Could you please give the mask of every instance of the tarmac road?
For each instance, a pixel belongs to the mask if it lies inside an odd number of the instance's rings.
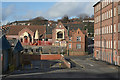
[[[62,69],[57,67],[57,68],[53,66],[50,69],[49,67],[42,69],[34,69],[30,70],[32,69],[26,70],[16,71],[12,74],[8,76],[7,76],[2,80],[17,80],[17,78],[22,80],[26,80],[26,78],[34,80],[35,78],[35,80],[41,78],[67,78],[65,79],[70,78],[87,78],[85,79],[90,78],[90,79],[97,78],[101,78],[107,80],[111,80],[115,79],[113,80],[117,79],[116,80],[120,79],[119,77],[118,70],[119,72],[119,67],[112,65],[106,63],[101,61],[96,61],[92,60],[92,57],[90,56],[76,56],[78,57],[73,56],[71,57],[66,57],[66,59],[70,61],[72,64],[72,68],[68,69],[69,68],[64,68]],[[45,64],[47,64],[46,62]]]

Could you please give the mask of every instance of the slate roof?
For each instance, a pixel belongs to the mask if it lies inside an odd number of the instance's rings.
[[[103,0],[98,1],[95,5],[94,3],[93,7],[94,7],[102,1]]]
[[[18,35],[19,32],[26,27],[32,31],[35,32],[37,29],[41,35],[42,34],[45,32],[46,28],[46,26],[42,25],[29,25],[31,26],[25,25],[18,25],[16,26],[10,26],[10,28],[7,34],[8,35]]]
[[[11,48],[10,44],[6,38],[6,36],[4,35],[0,35],[0,50],[6,50]]]
[[[67,24],[63,23],[64,26],[67,30],[69,26],[69,30],[77,30],[79,28],[81,30],[83,30],[84,25],[82,24]]]
[[[54,22],[51,26],[46,26],[46,30],[47,34],[52,34],[52,30],[57,26]]]
[[[13,52],[16,53],[23,50],[23,47],[19,40],[15,39],[11,39],[13,40],[8,40],[10,44],[13,49]]]

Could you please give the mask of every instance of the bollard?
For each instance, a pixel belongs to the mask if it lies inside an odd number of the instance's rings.
[[[61,68],[61,63],[59,63],[59,68]]]
[[[31,68],[32,70],[33,66],[31,63]]]
[[[24,69],[24,64],[22,64],[22,69]]]

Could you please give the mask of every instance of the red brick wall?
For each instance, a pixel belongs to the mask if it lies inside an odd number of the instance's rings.
[[[23,60],[60,60],[61,59],[61,55],[59,54],[50,54],[46,55],[48,54],[40,55],[29,55],[31,54],[25,55],[24,53],[23,58]]]
[[[85,34],[83,34],[83,32],[79,29],[72,34],[72,40],[71,41],[69,41],[69,39],[68,39],[68,46],[70,42],[72,44],[71,49],[69,48],[69,50],[73,50],[73,51],[85,51]],[[81,44],[81,48],[80,49],[77,49],[77,47],[76,46],[77,44]],[[81,37],[81,41],[77,41],[77,37],[79,37],[80,36]],[[79,32],[79,33],[78,33]],[[69,46],[68,47],[69,47]]]
[[[66,39],[68,35],[67,34],[67,30],[63,25],[61,22],[56,26],[57,27],[53,29],[52,34],[52,42],[53,44],[56,40],[56,29],[64,29],[65,33],[64,31],[65,35],[64,33],[65,37],[64,35],[65,39]],[[59,25],[61,25],[61,28],[59,28]]]
[[[112,56],[110,55],[113,54],[113,60],[114,62],[115,60],[115,56],[114,55],[116,50],[118,54],[119,56],[118,49],[118,40],[120,36],[119,37],[118,28],[118,23],[119,19],[118,14],[118,8],[117,10],[118,6],[118,4],[116,1],[114,4],[114,7],[116,7],[116,16],[113,17],[113,22],[114,20],[113,25],[113,31],[114,29],[114,24],[116,24],[116,33],[113,33],[113,40],[115,41],[116,39],[116,49],[115,48],[113,53],[112,52],[112,48],[105,48],[102,46],[99,47],[95,46],[94,47],[94,57],[97,58],[98,58],[97,55],[97,49],[100,53],[100,47],[102,47],[102,54],[104,58],[103,60],[108,62],[111,63]],[[111,17],[107,19],[106,19],[101,22],[102,23],[102,27],[111,26],[112,24],[112,17]],[[102,34],[102,41],[106,40],[107,41],[112,41],[112,33],[108,33],[106,34]],[[103,8],[102,9],[102,13],[106,12],[107,11],[112,9],[112,3],[107,6]],[[100,22],[96,23],[94,23],[94,30],[95,30],[99,28],[100,30]],[[94,43],[96,41],[100,41],[101,36],[100,35],[96,35],[94,39]],[[95,13],[95,9],[94,12],[94,18],[97,18],[95,17],[100,16],[100,11],[99,11]],[[113,43],[113,49],[114,47],[114,41]],[[110,13],[111,15],[111,12]],[[114,15],[114,12],[113,13]],[[111,43],[110,44],[111,46]]]
[[[47,54],[49,55],[41,55],[41,60],[60,60],[61,59],[61,55],[59,54],[49,54],[51,55]]]

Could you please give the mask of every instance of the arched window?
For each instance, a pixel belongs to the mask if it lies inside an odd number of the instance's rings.
[[[63,32],[59,31],[57,34],[57,38],[63,38]]]
[[[23,42],[23,41],[22,37],[20,41]]]

